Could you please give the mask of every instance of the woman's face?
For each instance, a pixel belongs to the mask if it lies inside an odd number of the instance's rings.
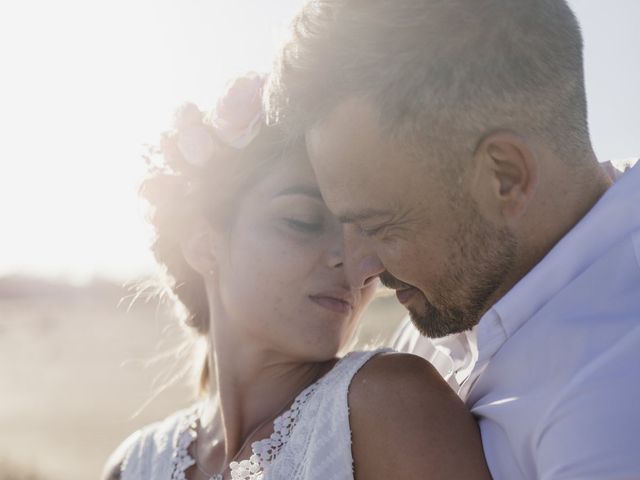
[[[243,340],[305,361],[322,361],[333,357],[352,338],[358,317],[374,293],[376,282],[362,289],[349,288],[344,269],[342,225],[330,214],[321,197],[310,165],[305,158],[292,158],[274,163],[274,169],[247,192],[225,235],[216,235],[216,250],[217,301],[227,324],[236,331]]]

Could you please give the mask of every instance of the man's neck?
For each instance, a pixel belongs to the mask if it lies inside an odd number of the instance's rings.
[[[556,171],[546,172],[551,179],[540,190],[527,218],[518,234],[518,260],[508,276],[487,304],[487,310],[504,296],[542,260],[568,232],[572,230],[589,212],[612,185],[612,181],[605,171],[598,163],[593,155],[584,167],[572,174],[569,167],[563,165]]]

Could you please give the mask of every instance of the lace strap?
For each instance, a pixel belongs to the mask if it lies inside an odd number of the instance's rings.
[[[196,428],[201,408],[201,404],[197,403],[189,409],[181,422],[174,439],[173,450],[171,461],[171,480],[186,480],[186,471],[196,463],[194,458],[189,454],[189,448],[196,438],[197,434]]]
[[[376,354],[392,351],[392,349],[383,348],[369,351],[360,351],[349,353],[323,378],[315,393],[308,401],[305,409],[299,416],[295,430],[292,430],[286,444],[280,448],[277,458],[265,468],[271,478],[285,478],[293,480],[317,478],[330,478],[334,480],[353,480],[351,448],[351,433],[349,421],[348,390],[354,376],[363,365]]]
[[[161,478],[177,480],[186,480],[185,471],[195,462],[188,453],[188,449],[194,438],[190,431],[190,426],[197,417],[197,404],[176,412],[163,420],[147,425],[135,433],[135,440],[129,447],[124,461],[122,465],[121,480],[147,480],[155,478]]]
[[[288,410],[276,418],[273,423],[273,432],[268,438],[254,442],[251,446],[253,453],[249,459],[238,462],[233,462],[230,466],[232,476],[232,480],[262,480],[264,473],[264,468],[272,463],[278,456],[280,452],[286,445],[302,411],[304,406],[318,388],[322,380],[322,378],[305,389],[297,396]]]
[[[269,438],[253,443],[252,448],[254,454],[250,460],[240,463],[237,476],[232,476],[233,480],[257,480],[263,478],[260,476],[251,476],[251,471],[262,472],[278,458],[289,443],[295,428],[302,416],[304,407],[319,389],[330,390],[334,393],[334,388],[341,389],[340,384],[349,384],[353,376],[366,361],[374,355],[391,349],[386,348],[373,351],[351,352],[340,359],[328,373],[301,393],[294,401],[290,409],[274,420],[274,432]],[[345,427],[349,430],[348,421]]]

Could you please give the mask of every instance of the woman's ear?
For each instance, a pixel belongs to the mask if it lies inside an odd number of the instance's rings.
[[[214,275],[216,271],[216,251],[213,232],[211,224],[202,218],[198,218],[193,221],[190,227],[183,233],[180,244],[183,255],[189,266],[206,278]]]

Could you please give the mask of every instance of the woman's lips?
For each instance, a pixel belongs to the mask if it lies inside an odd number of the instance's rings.
[[[346,314],[350,313],[352,308],[350,303],[346,301],[332,297],[319,295],[313,295],[309,297],[312,301],[321,306],[333,312],[341,314]]]
[[[396,289],[396,294],[397,298],[400,303],[405,304],[409,302],[418,291],[418,289],[414,287],[407,287],[409,288],[405,288],[397,290]]]

